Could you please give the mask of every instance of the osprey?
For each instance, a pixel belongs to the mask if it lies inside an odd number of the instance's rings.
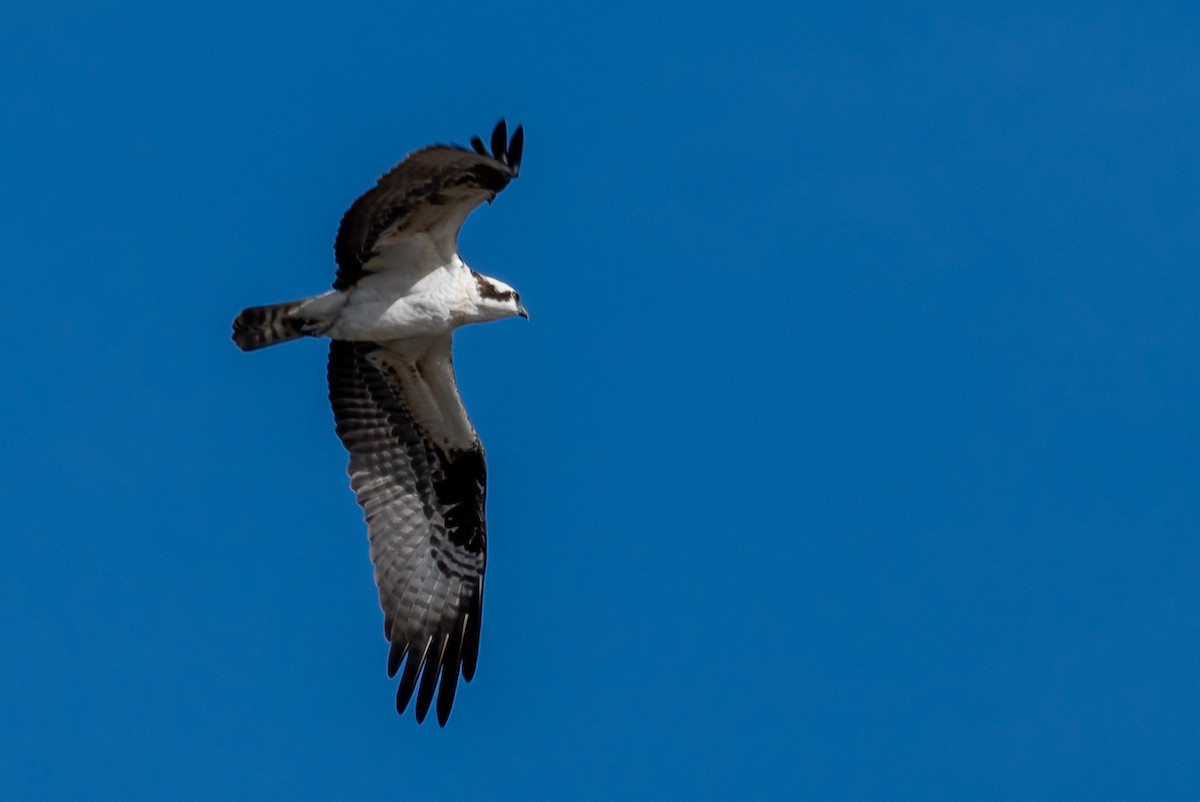
[[[457,235],[466,217],[484,201],[490,202],[518,175],[524,140],[521,126],[509,137],[504,119],[493,129],[490,152],[478,136],[471,139],[472,148],[439,144],[411,153],[352,204],[343,217],[334,246],[337,269],[332,291],[297,301],[245,309],[233,322],[233,340],[244,352],[306,336],[329,337],[328,383],[336,430],[349,455],[350,484],[364,513],[389,650],[387,669],[391,678],[403,667],[397,693],[397,709],[402,715],[416,691],[416,720],[422,723],[437,692],[437,721],[446,725],[460,674],[470,682],[477,665],[486,552],[486,471],[484,450],[459,397],[452,365],[453,330],[465,324],[528,316],[518,293],[509,285],[471,270],[457,253]]]

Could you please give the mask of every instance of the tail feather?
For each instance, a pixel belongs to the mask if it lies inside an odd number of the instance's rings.
[[[244,351],[250,351],[299,338],[306,334],[304,327],[309,322],[299,315],[303,301],[295,301],[278,304],[248,308],[242,311],[234,321],[232,338],[237,346]]]

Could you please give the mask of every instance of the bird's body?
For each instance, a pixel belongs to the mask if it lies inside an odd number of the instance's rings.
[[[388,640],[392,645],[387,668],[392,676],[404,665],[396,700],[401,713],[416,692],[418,720],[423,720],[437,692],[438,719],[443,725],[449,715],[459,673],[469,681],[476,667],[486,552],[486,468],[483,449],[459,397],[452,367],[452,334],[458,326],[527,315],[514,288],[470,270],[457,253],[457,233],[466,216],[485,199],[489,201],[517,175],[524,138],[519,126],[510,142],[503,120],[493,133],[490,154],[477,137],[471,149],[436,145],[411,154],[354,203],[344,217],[334,246],[339,270],[332,291],[298,301],[245,309],[234,322],[234,341],[246,351],[306,336],[332,339],[327,373],[338,434],[350,453],[350,482],[364,511]]]

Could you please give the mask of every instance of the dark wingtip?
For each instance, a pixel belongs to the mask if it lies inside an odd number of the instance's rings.
[[[509,165],[515,174],[519,172],[523,150],[524,140],[523,125],[518,125],[512,136],[507,152]]]
[[[415,690],[421,666],[424,662],[424,654],[419,655],[412,653],[411,647],[406,654],[407,658],[397,691],[396,702],[396,708],[399,715],[404,714]]]
[[[499,161],[507,164],[507,147],[508,143],[507,126],[505,119],[501,118],[496,125],[493,131],[491,139],[492,156]]]
[[[475,604],[466,621],[464,636],[461,648],[461,668],[463,679],[467,682],[472,681],[477,667],[480,643],[482,604],[482,587],[480,587],[476,599]]]
[[[471,138],[470,143],[475,152],[481,155],[488,156],[490,155],[481,138],[476,135]]]
[[[450,705],[452,705],[453,697],[450,697],[451,701],[444,708],[440,691],[436,707],[436,715],[439,726],[444,728],[448,721],[451,712]]]
[[[460,653],[462,634],[461,628],[456,636],[451,637],[443,663],[440,685],[437,696],[436,709],[439,725],[444,727],[449,717],[455,696],[460,669]]]
[[[439,676],[442,669],[441,654],[434,652],[429,658],[417,691],[416,708],[415,712],[418,724],[423,723],[430,709],[438,683]]]
[[[403,657],[404,651],[399,644],[392,644],[389,652],[387,666],[387,676],[392,679],[396,674]]]

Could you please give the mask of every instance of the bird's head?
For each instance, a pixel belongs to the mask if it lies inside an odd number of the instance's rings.
[[[475,273],[475,304],[479,320],[484,321],[497,320],[518,316],[528,319],[529,315],[522,303],[518,292],[510,286],[496,279]]]

